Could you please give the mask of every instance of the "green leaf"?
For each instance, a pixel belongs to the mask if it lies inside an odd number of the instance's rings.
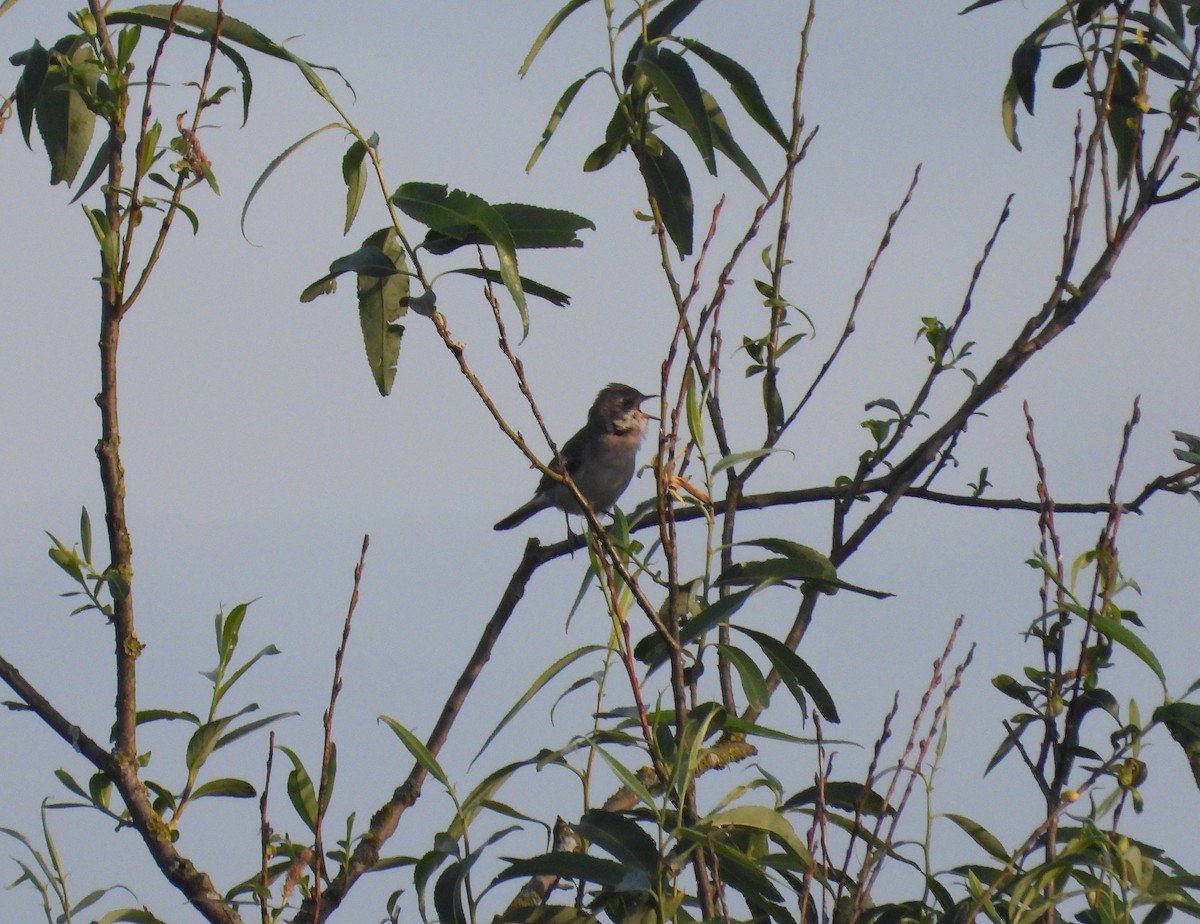
[[[380,716],[378,720],[390,727],[417,762],[432,776],[447,789],[451,788],[448,777],[433,754],[428,749],[412,732],[395,720],[387,716]]]
[[[80,532],[82,556],[85,561],[91,561],[92,534],[90,519],[86,507],[82,507],[80,518]]]
[[[405,270],[407,266],[405,252],[393,227],[389,226],[367,237],[362,250],[374,249],[387,265],[389,272],[358,270],[357,287],[360,324],[367,359],[378,390],[383,397],[389,394],[394,383],[402,337],[405,329],[397,320],[406,314],[410,288],[410,277]]]
[[[814,706],[824,719],[831,723],[840,723],[840,718],[831,695],[816,674],[806,662],[782,642],[767,634],[739,626],[733,626],[736,630],[746,635],[757,643],[802,709],[806,710],[805,692],[812,700]]]
[[[597,67],[569,85],[560,97],[555,106],[544,130],[541,138],[535,147],[525,167],[527,173],[531,171],[552,138],[567,110],[580,90],[589,79],[599,74],[605,73],[603,68]]]
[[[728,467],[746,462],[778,452],[786,452],[794,457],[794,453],[789,450],[778,448],[758,449],[732,453],[721,458],[712,467],[711,474],[714,476],[724,469]]]
[[[518,72],[521,77],[525,76],[537,55],[551,36],[564,21],[574,12],[586,5],[591,0],[570,0],[553,15],[535,39]]]
[[[624,82],[628,86],[630,82],[630,74],[644,47],[672,33],[680,23],[700,6],[702,0],[669,0],[647,24],[643,35],[639,35],[631,47],[623,73]],[[630,18],[635,19],[639,13],[633,13]]]
[[[1043,34],[1041,30],[1028,37],[1018,46],[1013,55],[1011,77],[1019,98],[1029,114],[1033,115],[1036,81],[1036,73],[1040,63]]]
[[[287,778],[287,790],[291,803],[302,821],[311,832],[316,830],[317,808],[316,792],[311,778],[297,754],[289,748],[280,745],[279,749],[291,760],[293,767]]]
[[[678,42],[702,60],[726,81],[735,97],[752,120],[762,128],[785,150],[791,142],[771,111],[753,75],[739,62],[693,39],[685,38],[675,38]]]
[[[823,794],[824,805],[852,813],[857,812],[873,817],[878,817],[882,815],[893,816],[897,813],[894,807],[888,806],[880,794],[855,781],[838,781],[826,780],[820,790],[814,785],[797,793],[785,801],[784,808],[793,808],[808,804],[815,805]]]
[[[64,181],[68,186],[73,183],[91,143],[97,117],[88,107],[80,92],[74,88],[63,63],[55,59],[49,65],[36,102],[35,120],[49,158],[51,169],[50,181],[53,186]],[[81,42],[76,49],[65,55],[65,64],[75,76],[76,81],[93,87],[100,78],[100,70],[88,45]]]
[[[1197,787],[1200,788],[1200,705],[1183,702],[1175,702],[1158,707],[1153,714],[1153,720],[1164,724],[1172,737],[1182,748],[1191,770]]]
[[[31,48],[10,56],[10,63],[16,66],[23,66],[23,72],[17,83],[14,93],[22,136],[27,146],[31,148],[30,135],[38,100],[49,66],[49,52],[36,40]]]
[[[234,17],[224,16],[221,22],[221,51],[236,62],[241,61],[245,96],[245,108],[249,105],[249,72],[240,56],[235,57],[227,43],[233,42],[264,55],[289,62],[298,69],[315,92],[328,102],[334,103],[333,97],[317,74],[316,70],[326,70],[342,76],[336,68],[312,63],[300,58],[247,23]],[[172,4],[147,4],[131,10],[110,12],[107,16],[109,24],[136,23],[162,29],[172,23],[176,34],[209,42],[216,26],[216,15],[214,11],[187,5],[174,12]],[[192,26],[195,32],[179,29],[180,25]]]
[[[193,799],[208,797],[253,798],[256,794],[256,790],[248,781],[232,778],[223,778],[210,781],[196,788],[191,795]]]
[[[514,861],[497,875],[495,882],[535,876],[551,876],[576,881],[585,881],[625,892],[648,890],[652,880],[643,872],[629,869],[622,864],[612,860],[575,852],[553,852]]]
[[[1006,696],[1020,702],[1029,708],[1034,708],[1034,703],[1028,692],[1022,684],[1010,675],[1002,674],[992,678],[992,685]]]
[[[979,846],[995,859],[1007,862],[1010,858],[1002,843],[998,839],[979,823],[965,816],[946,812],[945,817],[953,822]]]
[[[243,236],[248,240],[245,228],[248,211],[252,202],[261,188],[265,185],[266,181],[283,162],[302,146],[324,132],[333,129],[350,130],[345,124],[340,122],[333,122],[322,126],[310,132],[289,146],[272,160],[256,180],[252,186],[243,205],[240,221],[240,229]]]
[[[606,851],[627,868],[633,868],[653,878],[657,873],[659,862],[659,853],[654,839],[646,830],[627,814],[592,808],[572,827],[592,844]]]
[[[238,727],[221,736],[216,743],[213,750],[219,749],[262,728],[272,725],[280,719],[300,714],[294,711],[288,711],[265,716]]]
[[[1160,663],[1149,647],[1119,619],[1097,613],[1092,616],[1092,626],[1098,631],[1131,652],[1147,665],[1161,682],[1165,684],[1165,675]]]
[[[789,821],[779,812],[766,806],[744,805],[729,809],[703,819],[705,825],[716,827],[732,827],[763,831],[788,848],[793,855],[807,868],[815,868],[814,861]]]
[[[716,175],[716,168],[711,125],[699,84],[690,66],[680,55],[658,45],[652,45],[643,48],[636,62],[636,69],[648,78],[656,93],[669,109],[675,121],[691,138],[710,174]]]
[[[521,284],[526,294],[546,300],[559,307],[568,307],[571,297],[567,294],[524,276],[520,276]],[[478,267],[464,267],[446,271],[443,275],[458,274],[485,280],[492,283],[502,284],[501,274],[497,271]]]
[[[538,675],[518,700],[505,714],[487,737],[472,760],[472,766],[500,732],[532,698],[565,669],[583,657],[606,650],[603,646],[591,645],[578,648],[562,656]]]
[[[1086,72],[1086,62],[1082,61],[1076,61],[1062,68],[1055,76],[1052,81],[1052,86],[1057,89],[1069,88],[1077,83],[1082,79]]]
[[[1017,120],[1016,105],[1019,95],[1015,82],[1010,78],[1006,84],[1002,97],[1001,112],[1003,128],[1007,138],[1016,150],[1021,151],[1022,149],[1017,133]]]
[[[362,140],[356,139],[352,142],[343,158],[342,165],[342,175],[347,188],[344,234],[348,233],[358,213],[369,177],[369,162],[367,158],[368,144],[372,147],[378,144],[378,136],[373,134],[366,144]]]
[[[644,180],[651,195],[657,203],[667,234],[675,245],[681,258],[685,258],[693,252],[693,223],[694,205],[690,185],[684,167],[676,154],[666,144],[661,144],[661,148],[655,155],[644,150],[639,160]]]
[[[491,206],[509,228],[515,249],[582,247],[584,242],[576,235],[582,229],[595,230],[594,222],[568,211],[520,203],[502,203]],[[457,234],[448,234],[430,229],[422,245],[428,252],[439,255],[447,254],[460,247],[492,243],[480,229],[467,228]]]
[[[715,647],[737,671],[747,700],[747,705],[759,711],[766,708],[769,702],[769,693],[762,673],[751,657],[744,650],[731,646],[719,644]]]
[[[476,230],[495,248],[502,278],[520,313],[524,335],[528,334],[528,310],[518,271],[515,242],[512,233],[500,212],[480,197],[458,190],[448,190],[445,185],[416,182],[402,184],[391,200],[406,214],[437,232],[459,238]]]

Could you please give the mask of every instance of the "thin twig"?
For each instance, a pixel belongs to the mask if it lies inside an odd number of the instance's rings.
[[[323,726],[324,734],[314,831],[313,867],[314,871],[313,894],[313,916],[320,921],[321,898],[324,869],[324,849],[322,839],[322,825],[330,795],[330,770],[334,748],[332,736],[334,712],[337,700],[342,688],[342,668],[353,615],[358,601],[360,583],[369,542],[369,535],[364,535],[359,558],[353,573],[353,585],[345,619],[340,643],[335,654],[335,665],[328,706],[323,715]]]

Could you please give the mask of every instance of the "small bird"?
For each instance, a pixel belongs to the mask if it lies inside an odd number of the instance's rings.
[[[608,511],[630,483],[635,469],[636,455],[644,436],[648,418],[653,417],[641,410],[641,404],[654,395],[645,395],[627,385],[612,382],[600,391],[590,409],[586,425],[563,445],[559,453],[571,480],[596,511]],[[553,507],[572,513],[581,513],[579,506],[566,486],[547,475],[543,475],[533,496],[529,501],[495,524],[494,530],[507,530],[519,525],[540,510]],[[556,472],[561,471],[556,460],[549,466]]]

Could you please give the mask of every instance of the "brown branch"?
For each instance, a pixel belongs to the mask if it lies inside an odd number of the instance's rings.
[[[129,760],[119,751],[110,754],[80,728],[65,717],[23,677],[14,665],[0,656],[0,677],[20,698],[25,708],[34,713],[53,731],[113,782],[130,813],[131,824],[141,836],[152,858],[167,881],[180,891],[205,919],[213,924],[241,924],[241,918],[215,888],[210,878],[176,849],[169,829],[152,806],[151,795],[138,777],[136,760]]]
[[[353,616],[358,601],[360,583],[369,542],[369,535],[364,535],[359,559],[353,573],[353,587],[345,619],[340,643],[335,655],[335,667],[328,706],[323,716],[324,735],[314,828],[313,867],[313,917],[320,921],[322,886],[324,871],[324,851],[322,835],[322,824],[329,798],[330,778],[329,774],[333,749],[332,730],[336,702],[342,688],[342,668]]]

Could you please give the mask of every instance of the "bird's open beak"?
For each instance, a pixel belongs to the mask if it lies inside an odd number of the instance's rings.
[[[644,395],[639,403],[639,409],[641,404],[644,404],[648,400],[658,398],[660,395]],[[658,416],[642,411],[649,419],[659,420]]]

